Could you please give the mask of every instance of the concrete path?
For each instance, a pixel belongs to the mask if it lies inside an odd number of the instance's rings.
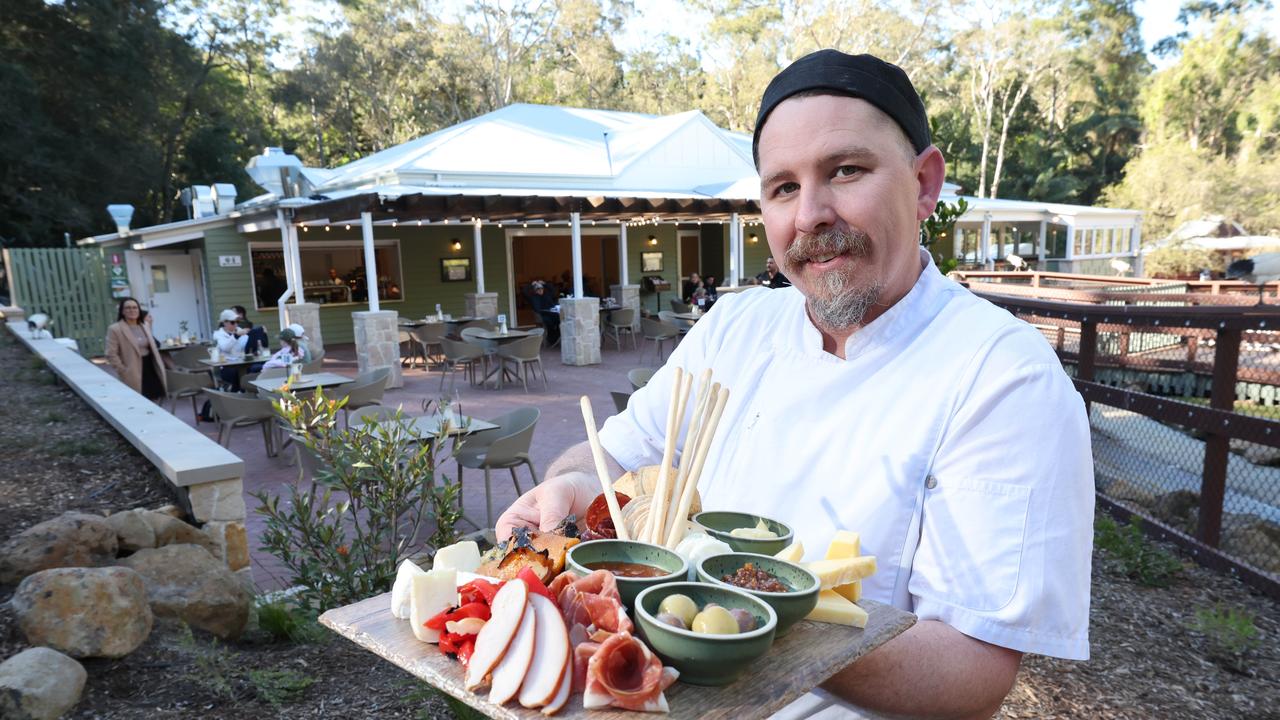
[[[586,439],[578,400],[584,394],[590,397],[598,423],[616,412],[610,391],[630,392],[627,370],[642,366],[639,353],[627,346],[619,353],[610,341],[606,341],[601,365],[578,367],[562,365],[558,348],[542,351],[549,386],[545,391],[540,378],[526,394],[519,383],[507,383],[503,389],[472,387],[460,373],[456,384],[463,414],[485,419],[496,417],[519,407],[536,406],[542,413],[534,434],[531,452],[540,480],[552,460],[565,449]],[[257,546],[264,520],[253,511],[260,503],[249,494],[256,492],[279,493],[298,478],[291,446],[277,458],[267,458],[261,433],[256,427],[234,431],[229,449],[245,460],[244,486],[255,581],[264,589],[280,587],[287,581],[276,559]],[[417,368],[404,370],[405,387],[387,391],[382,404],[393,406],[402,405],[407,416],[421,415],[422,400],[439,398],[441,373],[434,369]],[[463,509],[466,516],[482,521],[485,513],[483,471],[467,470],[464,475]],[[358,374],[353,345],[327,347],[323,370],[350,376]],[[493,472],[493,501],[496,515],[518,497],[506,470]],[[193,420],[189,401],[178,402],[176,415],[189,423]],[[523,490],[531,488],[527,467],[516,469]],[[202,422],[199,430],[216,439],[216,426]],[[645,355],[643,364],[653,368],[656,362],[652,348]],[[456,465],[449,461],[442,471],[452,478],[456,473]],[[464,522],[460,527],[467,532],[472,527]]]

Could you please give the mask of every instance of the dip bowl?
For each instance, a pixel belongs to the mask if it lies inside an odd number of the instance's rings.
[[[769,605],[777,614],[777,637],[782,637],[798,622],[814,610],[817,604],[821,586],[819,579],[814,573],[798,565],[771,556],[749,553],[727,553],[707,557],[699,562],[696,569],[698,579],[702,582],[717,586],[734,588],[748,593]],[[720,579],[727,575],[733,575],[747,563],[773,575],[783,584],[792,589],[786,592],[771,592],[740,587]]]
[[[728,544],[734,551],[770,555],[774,555],[792,543],[793,535],[791,528],[781,522],[765,517],[748,513],[724,511],[704,511],[693,516],[693,522],[704,529],[707,534]],[[762,522],[770,530],[776,534],[776,538],[762,539],[735,537],[730,534],[733,530],[740,528],[753,528]]]
[[[657,573],[651,577],[626,577],[614,572],[622,602],[626,607],[631,608],[638,594],[645,588],[687,578],[689,571],[688,562],[678,554],[661,546],[642,542],[609,539],[583,542],[571,547],[566,555],[566,568],[580,575],[587,575],[599,568],[589,567],[600,563],[632,563],[656,568]]]
[[[645,641],[667,665],[675,667],[680,673],[680,681],[696,685],[713,686],[727,685],[737,679],[768,651],[774,639],[777,620],[775,612],[767,604],[743,591],[732,588],[691,582],[676,582],[652,586],[641,592],[637,598],[635,617],[637,626]],[[677,593],[687,595],[700,608],[713,601],[729,610],[744,609],[756,617],[756,630],[734,634],[705,634],[679,628],[657,620],[658,608],[666,597]]]

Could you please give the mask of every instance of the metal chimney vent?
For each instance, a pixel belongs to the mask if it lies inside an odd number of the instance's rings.
[[[213,197],[216,213],[220,215],[229,213],[234,210],[237,193],[237,189],[233,184],[227,183],[219,183],[213,185]]]
[[[129,233],[129,227],[134,210],[134,206],[130,204],[113,204],[107,206],[107,210],[113,219],[116,225],[118,234],[125,235]]]
[[[207,185],[195,185],[190,187],[191,203],[191,217],[194,219],[212,216],[216,214],[215,209],[214,196],[212,187]]]
[[[301,180],[294,179],[295,174],[300,179],[302,175],[303,164],[296,156],[286,153],[279,147],[265,148],[262,154],[251,158],[246,167],[246,171],[254,182],[279,198],[300,196],[299,192],[303,189]],[[296,187],[290,188],[290,184]]]

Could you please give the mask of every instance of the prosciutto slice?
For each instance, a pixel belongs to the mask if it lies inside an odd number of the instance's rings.
[[[572,581],[561,582],[559,577],[553,582],[551,591],[556,595],[559,606],[572,635],[574,626],[582,626],[589,636],[600,630],[611,633],[632,631],[633,625],[622,604],[613,573],[599,569],[582,578]]]
[[[659,658],[628,632],[620,632],[611,636],[593,650],[587,663],[584,697],[584,709],[612,707],[641,712],[668,712],[669,708],[663,691],[679,676],[673,668],[664,668]],[[583,643],[577,652],[594,643]]]

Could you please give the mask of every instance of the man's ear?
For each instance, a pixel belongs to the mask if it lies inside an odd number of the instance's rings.
[[[914,163],[916,175],[919,186],[919,192],[917,200],[917,221],[922,222],[934,212],[942,187],[945,177],[945,162],[941,152],[936,146],[932,145],[918,155]]]

